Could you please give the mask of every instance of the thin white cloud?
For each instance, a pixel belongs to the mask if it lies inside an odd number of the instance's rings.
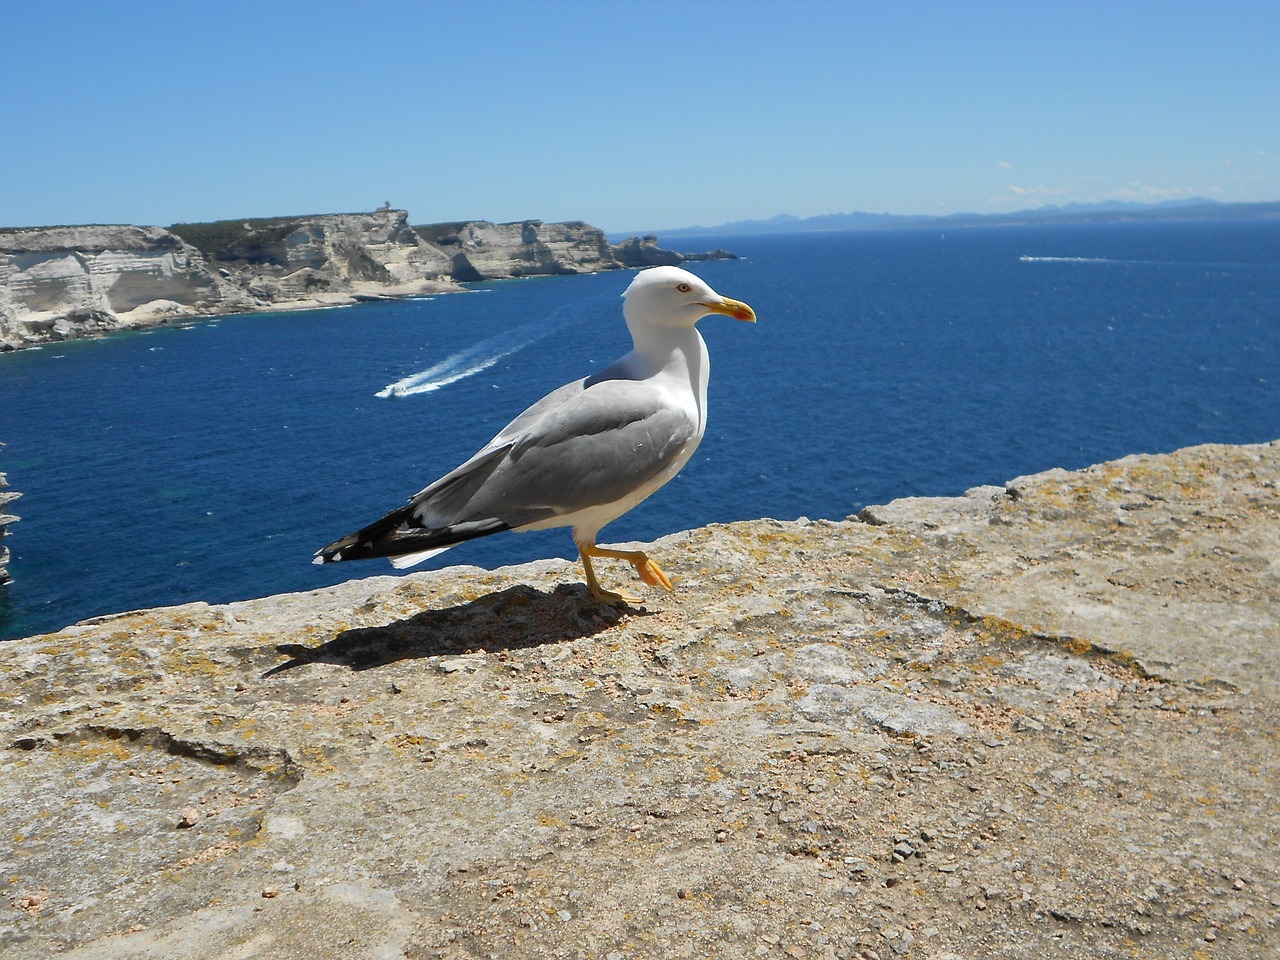
[[[1010,169],[1013,167],[1013,163],[1006,161],[997,161],[996,167],[1000,169]]]

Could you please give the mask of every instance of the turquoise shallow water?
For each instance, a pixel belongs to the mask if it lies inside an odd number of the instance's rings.
[[[1073,468],[1134,452],[1161,452],[1200,442],[1256,442],[1280,438],[1280,222],[1225,222],[1048,226],[699,238],[698,247],[726,246],[744,258],[693,265],[718,291],[752,303],[761,321],[752,327],[714,316],[700,325],[712,353],[710,428],[699,452],[675,481],[604,532],[604,541],[647,539],[708,522],[761,517],[845,517],[869,503],[910,495],[946,495],[1056,466]],[[0,468],[22,495],[9,542],[14,583],[0,590],[0,638],[45,631],[97,614],[198,599],[220,603],[392,571],[381,561],[313,567],[314,549],[380,515],[470,454],[527,404],[558,385],[608,363],[629,347],[618,300],[630,273],[494,282],[468,294],[319,311],[235,317],[0,356]],[[566,531],[475,540],[432,561],[493,566],[574,553]]]

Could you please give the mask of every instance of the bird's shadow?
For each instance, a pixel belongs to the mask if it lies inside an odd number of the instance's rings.
[[[429,610],[384,625],[349,629],[317,647],[294,644],[278,644],[275,650],[293,658],[266,671],[266,677],[312,663],[338,664],[358,672],[403,660],[480,651],[514,650],[564,642],[597,634],[619,622],[625,616],[648,615],[644,608],[614,608],[594,601],[583,584],[560,584],[550,594],[522,584],[453,607]]]

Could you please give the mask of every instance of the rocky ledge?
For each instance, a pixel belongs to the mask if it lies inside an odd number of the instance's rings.
[[[509,224],[475,222],[409,227],[406,212],[386,207],[375,212],[181,224],[170,227],[86,226],[0,230],[0,351],[205,315],[337,305],[362,300],[457,292],[462,282],[520,276],[579,273],[733,255],[723,252],[688,255],[660,248],[655,237],[635,238],[618,245],[609,244],[601,230],[581,222],[550,224],[532,220]]]
[[[1280,442],[1254,446],[1209,446],[1026,477],[954,498],[898,500],[845,522],[760,520],[679,533],[651,545],[679,589],[636,611],[593,605],[574,565],[551,561],[493,571],[455,568],[215,607],[201,604],[123,614],[4,645],[0,689],[0,862],[5,863],[0,948],[6,958],[650,957],[1260,957],[1280,954],[1280,668]]]

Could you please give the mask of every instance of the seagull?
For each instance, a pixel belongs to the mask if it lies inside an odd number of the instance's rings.
[[[713,313],[752,323],[757,318],[750,305],[720,295],[696,275],[677,267],[661,266],[640,271],[623,294],[623,313],[634,348],[604,370],[560,387],[522,412],[471,458],[419,492],[402,507],[317,551],[314,564],[385,556],[397,569],[415,565],[461,542],[507,530],[519,532],[569,526],[584,569],[587,588],[595,600],[613,606],[642,602],[629,592],[604,590],[595,576],[592,559],[609,558],[630,562],[642,582],[672,592],[672,581],[645,552],[602,548],[595,543],[602,528],[642,502],[674,477],[696,450],[706,429],[709,354],[695,323]]]

